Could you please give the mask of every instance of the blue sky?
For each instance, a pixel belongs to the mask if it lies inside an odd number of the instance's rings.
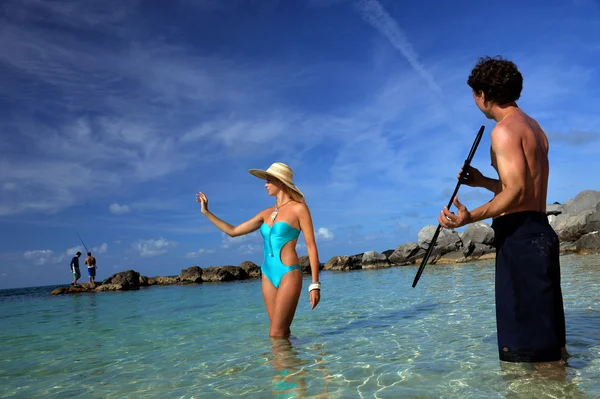
[[[426,224],[437,224],[436,217],[454,189],[456,175],[481,124],[488,128],[473,163],[489,176],[489,133],[494,124],[476,109],[466,79],[479,56],[500,54],[516,62],[525,77],[520,106],[540,121],[551,141],[551,171],[548,202],[563,202],[585,189],[598,189],[600,105],[600,6],[596,0],[504,2],[502,7],[481,2],[300,0],[295,1],[251,0],[180,0],[169,3],[122,0],[118,2],[7,0],[0,7],[0,289],[70,282],[69,259],[80,247],[77,231],[97,258],[100,278],[131,268],[146,275],[172,275],[189,266],[236,265],[245,260],[262,261],[261,241],[257,234],[233,239],[224,236],[201,216],[194,195],[200,189],[208,195],[212,212],[231,223],[240,223],[273,203],[260,181],[246,172],[250,168],[266,168],[274,161],[286,162],[294,169],[296,182],[306,195],[313,215],[321,259],[373,250],[382,251],[416,239],[417,231]],[[463,187],[458,195],[469,208],[492,198],[482,190]],[[306,253],[301,240],[298,252]]]

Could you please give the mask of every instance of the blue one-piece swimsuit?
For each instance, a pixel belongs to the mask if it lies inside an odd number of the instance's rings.
[[[279,287],[282,277],[288,272],[296,269],[300,269],[300,265],[288,266],[283,264],[281,260],[281,250],[286,243],[298,238],[300,230],[291,226],[287,222],[279,221],[270,226],[264,222],[260,228],[260,232],[264,240],[264,259],[261,268],[262,273],[267,277],[276,288]]]

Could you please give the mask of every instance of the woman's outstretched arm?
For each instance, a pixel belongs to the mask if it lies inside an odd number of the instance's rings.
[[[259,229],[263,222],[262,212],[256,215],[252,218],[236,226],[234,226],[220,219],[208,210],[208,198],[201,192],[196,195],[196,199],[201,205],[201,211],[207,218],[211,222],[224,233],[231,237],[236,237],[250,233]]]

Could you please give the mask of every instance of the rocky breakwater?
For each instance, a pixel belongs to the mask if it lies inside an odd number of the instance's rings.
[[[150,277],[144,276],[133,270],[128,270],[114,274],[108,278],[101,282],[97,282],[95,286],[92,286],[88,283],[82,283],[75,287],[71,286],[60,287],[53,290],[50,295],[72,294],[80,293],[135,290],[145,287],[157,285],[175,285],[209,283],[236,281],[260,278],[262,275],[260,267],[256,264],[250,261],[244,261],[238,266],[214,266],[203,268],[199,266],[192,266],[182,270],[179,275],[173,276],[162,276]],[[303,274],[310,274],[310,266],[307,255],[299,259]]]
[[[194,284],[205,283],[224,282],[257,278],[261,276],[261,271],[259,266],[247,260],[238,266],[215,266],[204,268],[198,266],[194,266],[181,270],[180,274],[175,276],[162,276],[150,277],[144,276],[133,270],[129,270],[114,274],[108,278],[101,282],[97,282],[95,287],[91,287],[89,283],[83,283],[75,287],[71,286],[61,287],[54,289],[50,295],[70,294],[88,292],[97,292],[116,291],[135,290],[145,287],[158,285]]]
[[[600,253],[600,191],[587,190],[579,193],[575,198],[568,200],[565,204],[555,203],[547,205],[547,214],[551,225],[558,234],[561,245],[561,254],[574,253],[581,254]],[[495,258],[494,231],[488,223],[478,222],[467,226],[463,233],[445,229],[440,233],[428,262],[432,264],[454,264]],[[420,264],[432,240],[437,225],[427,225],[418,232],[417,241],[401,244],[395,249],[386,250],[381,253],[373,251],[347,256],[335,256],[325,263],[324,270],[339,271],[348,271]]]
[[[463,233],[444,229],[439,235],[429,260],[429,263],[439,264],[456,263],[493,258],[495,250],[493,246],[494,233],[490,225],[484,222],[470,224]],[[377,269],[395,266],[413,265],[421,261],[430,245],[437,226],[429,225],[422,228],[418,234],[417,241],[401,244],[394,250],[388,250],[381,253],[373,250],[349,256],[335,256],[325,263],[324,270],[341,271],[348,271],[366,269]]]

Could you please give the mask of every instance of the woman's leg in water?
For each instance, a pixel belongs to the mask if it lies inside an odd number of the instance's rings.
[[[290,333],[290,329],[295,313],[299,299],[302,287],[302,275],[301,270],[295,269],[285,274],[282,278],[279,287],[276,292],[273,311],[271,318],[270,336],[282,338],[289,337]]]
[[[268,278],[264,275],[262,275],[262,292],[263,298],[268,316],[271,323],[272,323],[275,306],[275,303],[277,294],[277,290]]]

